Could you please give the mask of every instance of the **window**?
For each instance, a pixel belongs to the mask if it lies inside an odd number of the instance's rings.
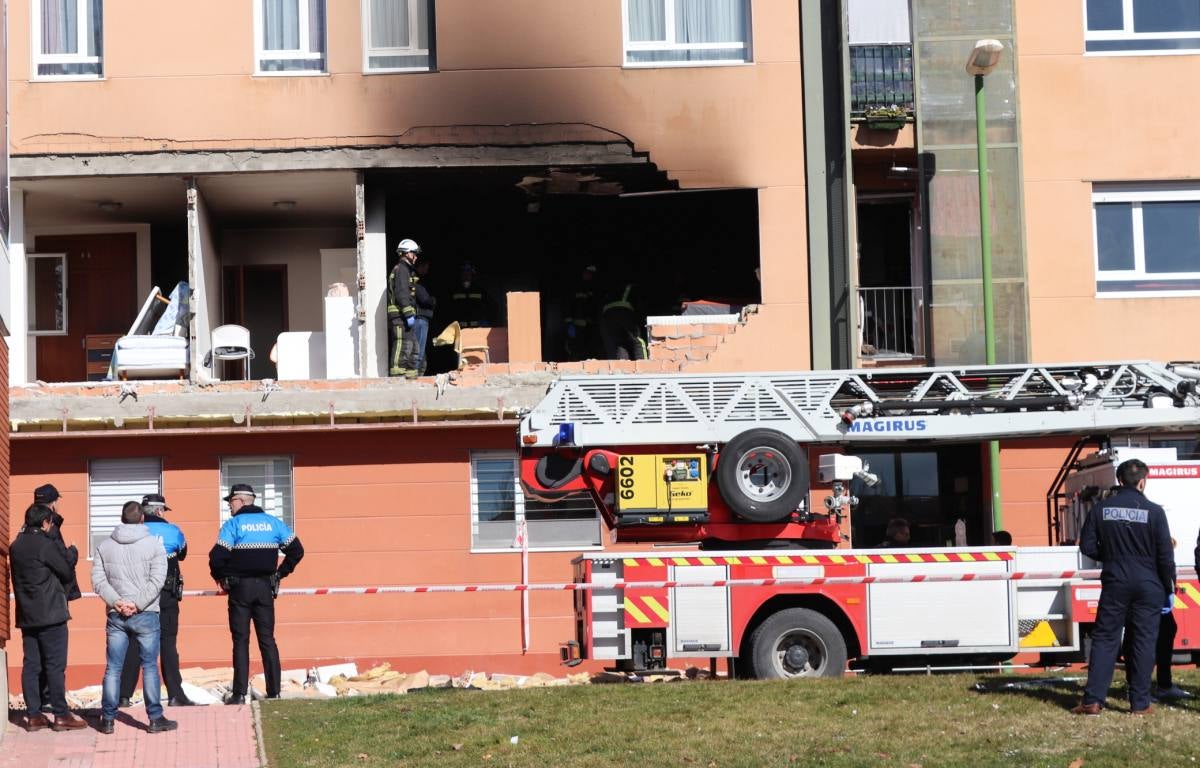
[[[530,549],[545,549],[595,547],[600,546],[600,527],[598,509],[587,494],[572,494],[552,502],[527,499],[522,492],[519,481],[517,459],[513,452],[471,452],[471,480],[472,550],[506,550],[521,549],[516,540],[517,522],[526,521]]]
[[[1149,187],[1109,186],[1097,185],[1093,190],[1094,230],[1098,296],[1113,296],[1151,293],[1162,295],[1200,293],[1200,188],[1186,188],[1170,185]]]
[[[119,524],[123,505],[129,501],[140,501],[145,494],[162,493],[161,478],[161,460],[157,458],[135,458],[131,459],[96,459],[89,462],[88,507],[89,539],[89,557],[99,543],[110,537],[112,530]]]
[[[102,0],[34,0],[32,4],[32,32],[35,79],[94,79],[102,76]]]
[[[255,68],[258,75],[320,74],[326,72],[326,25],[325,0],[255,0]]]
[[[1086,0],[1086,52],[1091,53],[1120,54],[1171,54],[1200,52],[1200,0]]]
[[[633,66],[654,66],[688,64],[731,64],[751,61],[749,0],[624,0],[625,42],[625,64]]]
[[[292,478],[292,460],[287,457],[229,457],[221,459],[220,498],[220,519],[223,523],[229,516],[228,506],[223,500],[233,484],[243,483],[251,485],[257,494],[256,504],[266,512],[280,518],[290,527],[294,529],[294,498]]]
[[[433,0],[363,0],[364,72],[375,73],[424,71],[432,70],[431,45],[433,22],[430,12]]]
[[[29,334],[34,335],[64,335],[67,331],[66,299],[67,279],[66,254],[27,254],[26,279],[27,315]]]

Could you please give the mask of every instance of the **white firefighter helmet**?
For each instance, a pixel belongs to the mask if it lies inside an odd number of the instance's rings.
[[[414,240],[405,238],[399,242],[396,248],[396,252],[401,255],[409,253],[414,253],[418,254],[422,251],[420,247]]]

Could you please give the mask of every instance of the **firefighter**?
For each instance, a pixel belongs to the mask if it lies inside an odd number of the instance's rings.
[[[599,331],[607,359],[628,360],[641,360],[647,357],[646,345],[641,333],[634,305],[635,285],[628,282],[614,281],[604,293],[604,303],[601,309]]]
[[[1175,564],[1167,520],[1163,509],[1143,496],[1148,467],[1143,461],[1132,459],[1119,464],[1116,475],[1122,490],[1093,505],[1085,519],[1080,538],[1080,550],[1087,556],[1102,562],[1102,589],[1093,633],[1087,684],[1081,703],[1071,711],[1081,715],[1099,715],[1105,703],[1121,644],[1122,629],[1128,631],[1130,653],[1127,658],[1128,690],[1131,713],[1141,715],[1151,711],[1149,690],[1162,608],[1174,590]]]
[[[281,673],[279,653],[274,637],[275,613],[274,603],[280,580],[288,576],[302,559],[304,552],[300,541],[283,521],[254,504],[256,496],[252,485],[234,484],[225,498],[230,510],[230,517],[221,527],[217,541],[209,552],[210,575],[228,595],[228,615],[233,644],[233,682],[225,704],[238,705],[246,703],[249,680],[249,631],[253,622],[263,665],[267,698],[278,698],[281,687]]]
[[[419,279],[413,269],[422,250],[415,241],[406,238],[399,242],[396,249],[399,259],[389,276],[388,287],[388,314],[391,345],[389,375],[415,379],[418,373],[414,365],[415,336],[414,329],[417,321],[416,294],[415,286]]]
[[[570,301],[570,315],[564,319],[565,325],[567,359],[573,361],[585,360],[593,356],[596,350],[596,328],[599,315],[596,305],[595,276],[598,268],[594,265],[588,265],[583,269]]]
[[[460,285],[451,293],[450,320],[459,322],[461,328],[491,327],[493,323],[492,306],[488,292],[476,282],[477,271],[471,262],[467,261],[460,266]]]
[[[183,691],[177,643],[180,610],[179,605],[183,595],[183,583],[179,563],[187,557],[187,542],[181,530],[164,518],[163,513],[172,511],[161,494],[146,494],[142,499],[145,526],[162,542],[167,558],[167,574],[159,599],[160,621],[160,652],[159,657],[162,681],[168,692],[168,705],[172,707],[190,706],[194,704]],[[127,650],[121,677],[120,706],[129,708],[141,667],[139,655],[136,649]]]

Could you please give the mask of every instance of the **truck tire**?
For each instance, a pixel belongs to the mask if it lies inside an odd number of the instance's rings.
[[[791,438],[777,431],[765,429],[754,429],[736,436],[723,447],[717,463],[716,479],[722,498],[735,514],[752,522],[767,523],[785,520],[806,499],[809,489],[809,466],[807,452]]]
[[[790,608],[775,613],[756,628],[751,637],[751,655],[754,674],[758,679],[788,679],[802,677],[840,677],[844,674],[847,658],[847,650],[844,638],[835,624],[823,614],[807,608]]]

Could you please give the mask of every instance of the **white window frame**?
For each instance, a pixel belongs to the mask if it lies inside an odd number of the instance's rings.
[[[49,81],[92,81],[104,79],[103,53],[103,38],[98,42],[99,54],[91,57],[85,53],[65,54],[46,54],[41,52],[42,29],[41,6],[40,0],[30,0],[31,35],[30,42],[31,65],[30,74],[30,82]],[[91,16],[87,13],[87,0],[76,0],[77,8],[77,50],[82,52],[87,50],[92,30]],[[45,75],[38,74],[39,64],[97,64],[100,72],[96,74],[79,74]],[[102,17],[104,12],[102,5],[101,12]]]
[[[747,40],[736,42],[698,43],[691,44],[675,42],[675,0],[664,0],[665,7],[664,26],[668,40],[664,41],[632,41],[630,34],[628,5],[630,0],[621,0],[623,49],[622,54],[622,64],[624,68],[639,69],[677,67],[713,67],[744,66],[753,65],[753,0],[745,0],[747,9]],[[726,59],[707,61],[683,61],[629,62],[630,51],[680,51],[714,49],[734,49],[741,48],[746,53],[741,59]]]
[[[87,515],[88,560],[92,560],[94,551],[93,541],[96,534],[93,525],[94,510],[92,504],[92,489],[94,466],[97,462],[115,463],[122,462],[128,463],[141,461],[158,463],[158,473],[157,488],[151,491],[145,490],[141,493],[133,493],[126,501],[141,501],[142,496],[146,493],[162,493],[163,484],[162,463],[161,457],[147,456],[149,457],[127,457],[92,459],[88,460],[87,477],[87,491],[86,495]]]
[[[267,509],[262,503],[266,496],[266,488],[254,487],[257,495],[255,503],[259,506],[288,525],[294,532],[296,528],[297,506],[295,492],[295,462],[293,456],[280,454],[268,455],[224,455],[219,458],[218,471],[218,487],[219,523],[222,524],[231,517],[228,506],[224,499],[227,494],[225,479],[227,466],[260,466],[270,462],[287,461],[289,469],[287,493],[292,501],[292,519],[288,520],[283,516]]]
[[[1145,267],[1145,253],[1142,202],[1200,202],[1200,187],[1184,187],[1177,185],[1147,185],[1131,186],[1127,185],[1111,186],[1098,184],[1093,186],[1092,203],[1093,264],[1097,282],[1105,281],[1148,280],[1172,281],[1200,280],[1200,271],[1163,273],[1147,271]],[[1134,270],[1101,270],[1096,205],[1103,203],[1133,203],[1132,216],[1134,258]],[[1096,285],[1096,298],[1163,298],[1200,296],[1200,289],[1190,289],[1155,291],[1121,291],[1101,292]]]
[[[434,71],[430,48],[418,48],[413,43],[417,32],[419,15],[416,1],[409,3],[409,47],[393,48],[376,48],[371,46],[371,23],[370,0],[361,0],[360,7],[362,20],[363,70],[364,74],[390,74]],[[401,56],[423,56],[427,57],[427,65],[419,67],[371,67],[370,60],[374,57]],[[431,28],[426,33],[431,42],[434,34],[433,11],[434,0],[428,0],[429,5],[428,20]]]
[[[31,325],[28,336],[64,336],[68,334],[69,324],[69,295],[67,253],[31,253],[26,255],[26,273],[31,276],[35,273],[32,261],[36,259],[59,259],[62,265],[63,319],[63,328],[59,330],[34,330]],[[31,305],[30,301],[31,297],[27,295],[26,300],[27,308]],[[27,286],[22,289],[28,293]]]
[[[1088,28],[1087,11],[1087,0],[1082,0],[1085,40],[1085,49],[1087,41],[1133,41],[1194,38],[1200,40],[1200,29],[1187,31],[1138,33],[1134,31],[1133,0],[1122,0],[1123,30],[1113,30],[1093,31]],[[1172,55],[1194,55],[1200,52],[1200,43],[1194,47],[1164,50],[1085,51],[1085,56],[1149,56]]]
[[[262,0],[254,0],[253,5],[254,59],[254,76],[281,77],[328,76],[329,72],[328,50],[313,51],[308,48],[311,37],[309,24],[312,13],[312,3],[325,3],[327,0],[297,0],[305,6],[299,15],[299,23],[298,38],[302,47],[297,49],[263,49],[264,8]],[[259,67],[264,59],[287,60],[325,60],[325,66],[320,70],[263,70]],[[326,3],[325,13],[326,25],[323,43],[325,49],[329,48],[328,7]]]
[[[470,549],[471,554],[511,553],[521,553],[521,547],[513,545],[506,547],[476,547],[475,542],[477,528],[480,523],[478,504],[478,489],[476,473],[476,459],[493,460],[511,459],[513,470],[514,494],[514,539],[519,524],[525,520],[525,497],[520,481],[520,471],[519,458],[514,451],[498,450],[472,450],[469,455],[471,536]],[[602,543],[598,545],[587,545],[537,546],[530,544],[527,549],[531,552],[555,552],[600,551],[604,548]],[[596,514],[597,526],[602,523],[598,509]],[[600,531],[602,536],[603,530],[601,526]]]

